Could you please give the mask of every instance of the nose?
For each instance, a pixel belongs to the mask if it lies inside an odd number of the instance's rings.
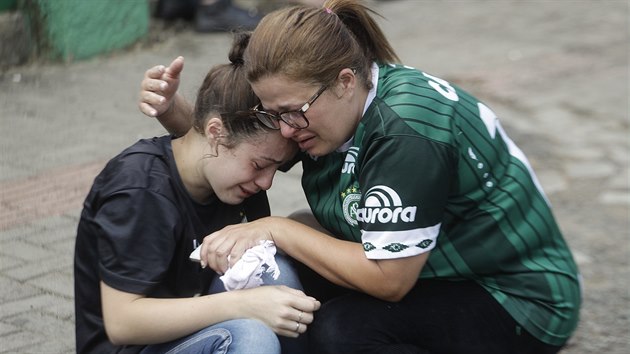
[[[275,175],[275,169],[272,170],[268,172],[265,172],[258,176],[254,182],[258,188],[259,187],[262,190],[267,190],[271,188],[274,175]]]
[[[293,137],[295,133],[298,129],[292,127],[287,124],[283,121],[280,121],[280,129],[281,135],[285,138],[289,139]]]

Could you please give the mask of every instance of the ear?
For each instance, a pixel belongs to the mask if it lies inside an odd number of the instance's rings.
[[[337,79],[337,92],[339,97],[349,93],[352,94],[357,86],[357,78],[356,73],[353,69],[347,68],[343,68],[339,73]]]
[[[206,123],[204,131],[206,137],[211,144],[218,142],[219,138],[224,136],[223,131],[223,123],[221,119],[217,117],[211,117]]]

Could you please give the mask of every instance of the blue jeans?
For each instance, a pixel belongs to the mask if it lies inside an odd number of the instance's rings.
[[[215,324],[191,335],[171,342],[148,346],[141,352],[142,354],[175,353],[188,354],[186,353],[219,354],[258,353],[262,354],[273,353],[293,354],[306,353],[308,349],[307,335],[303,335],[297,338],[279,337],[267,326],[259,321],[251,319],[236,319]],[[270,274],[265,273],[262,278],[265,285],[284,285],[299,290],[303,289],[292,261],[287,255],[276,254],[276,261],[280,270],[280,275],[278,279],[274,279]],[[209,287],[209,294],[224,292],[225,288],[217,275]]]
[[[256,353],[267,354],[280,354],[280,347],[278,338],[270,328],[260,321],[251,319],[237,319],[223,322],[210,326],[189,336],[170,342],[154,345],[147,346],[142,350],[141,354],[161,354],[163,353],[174,354],[251,354],[254,347]]]
[[[291,288],[299,290],[303,290],[303,286],[299,279],[297,269],[292,259],[288,256],[278,252],[275,257],[276,262],[280,271],[279,279],[275,279],[268,273],[264,273],[262,277],[263,285],[284,285]],[[282,354],[300,354],[308,352],[308,337],[306,333],[297,338],[278,336],[282,350]],[[219,277],[215,277],[210,286],[209,293],[217,293],[226,291]]]

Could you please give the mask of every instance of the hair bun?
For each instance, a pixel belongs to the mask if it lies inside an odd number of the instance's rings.
[[[251,32],[236,32],[234,36],[233,44],[228,57],[232,65],[238,66],[242,66],[244,63],[244,58],[243,60],[245,50],[249,42],[251,36]]]
[[[231,64],[237,66],[242,66],[244,63],[244,61],[242,57],[240,58],[230,58]]]

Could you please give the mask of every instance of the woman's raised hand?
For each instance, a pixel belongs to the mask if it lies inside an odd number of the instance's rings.
[[[157,117],[168,111],[172,106],[175,100],[175,95],[178,89],[180,81],[180,74],[183,69],[184,62],[184,58],[180,56],[171,62],[170,66],[158,65],[147,70],[141,83],[141,88],[139,96],[139,108],[141,112],[150,117]]]

